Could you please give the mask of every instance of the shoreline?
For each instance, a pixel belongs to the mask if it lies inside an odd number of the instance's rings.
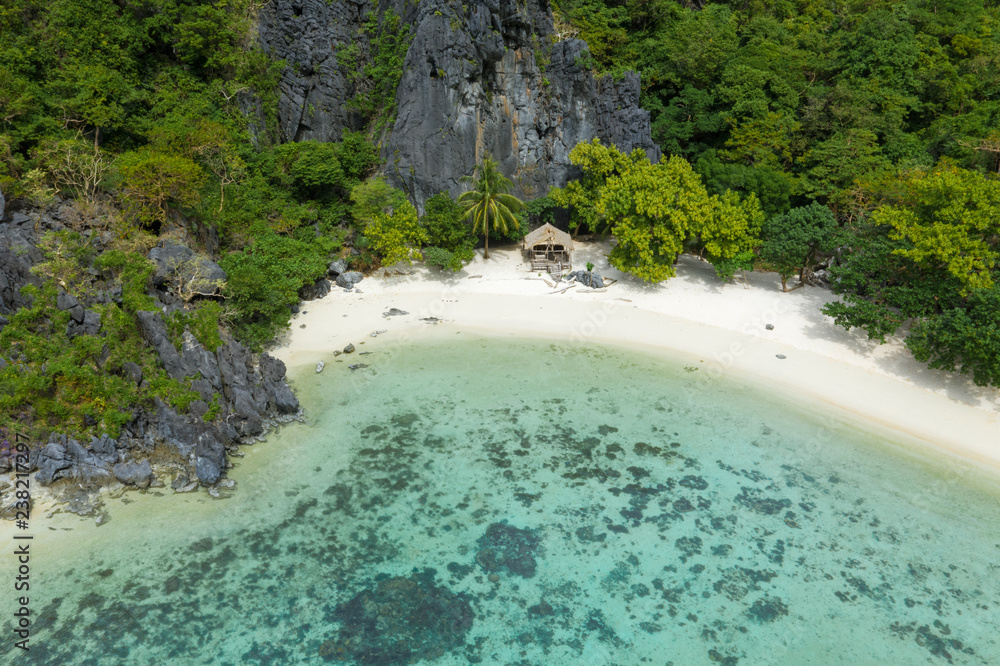
[[[488,261],[479,256],[462,271],[450,275],[420,266],[401,276],[366,278],[358,286],[360,293],[335,288],[324,299],[303,303],[282,345],[270,353],[298,371],[317,362],[366,362],[356,354],[334,357],[333,352],[353,343],[359,352],[373,351],[373,361],[397,348],[430,336],[467,333],[483,336],[543,338],[563,347],[607,345],[687,362],[709,380],[725,376],[760,387],[802,407],[836,411],[866,430],[900,435],[923,445],[924,453],[943,452],[1000,472],[1000,390],[978,387],[966,376],[932,370],[914,360],[898,338],[882,346],[868,341],[863,331],[845,331],[819,312],[822,304],[836,297],[826,289],[807,287],[783,294],[776,273],[748,273],[748,286],[718,282],[710,265],[688,255],[681,258],[676,277],[661,285],[646,285],[607,266],[605,243],[577,243],[574,267],[593,261],[597,273],[618,280],[604,291],[591,292],[578,286],[560,294],[523,263],[519,249],[494,249]],[[382,317],[391,307],[407,311],[406,315]]]

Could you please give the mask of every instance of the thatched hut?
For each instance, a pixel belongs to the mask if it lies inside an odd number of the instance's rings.
[[[532,270],[537,271],[559,272],[572,269],[571,254],[573,247],[572,239],[569,234],[547,223],[526,235],[523,240],[523,248],[528,254]]]

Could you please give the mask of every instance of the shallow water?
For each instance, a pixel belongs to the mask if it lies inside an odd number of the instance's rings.
[[[990,664],[1000,662],[1000,488],[996,477],[935,454],[915,451],[832,415],[771,398],[761,388],[728,380],[704,380],[696,363],[674,362],[607,348],[569,350],[545,342],[456,336],[445,342],[423,343],[395,353],[375,347],[367,369],[350,372],[346,363],[328,363],[325,373],[303,372],[295,380],[311,423],[288,427],[268,443],[251,447],[232,475],[239,485],[228,499],[128,493],[128,503],[110,502],[111,523],[101,527],[61,516],[33,521],[43,529],[33,546],[33,650],[18,664],[319,663],[326,658],[356,663],[523,664]]]

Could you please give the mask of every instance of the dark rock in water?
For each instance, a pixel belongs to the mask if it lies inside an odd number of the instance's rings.
[[[320,645],[319,656],[328,661],[354,661],[360,664],[405,664],[435,659],[463,645],[474,620],[474,613],[467,597],[435,584],[433,570],[407,577],[398,576],[379,580],[373,589],[364,590],[345,603],[338,604],[332,616],[343,625],[336,637]]]
[[[339,275],[347,272],[347,265],[345,260],[341,259],[338,259],[331,262],[328,268],[328,273],[330,276],[335,278]]]
[[[355,346],[352,344],[354,343],[350,343],[343,348],[343,353],[347,354],[352,353],[355,351]]]
[[[537,604],[529,607],[528,610],[529,615],[548,616],[554,613],[554,608],[543,599]]]
[[[337,285],[345,289],[350,289],[363,280],[363,275],[359,272],[347,272],[338,275],[335,280]]]
[[[484,536],[477,541],[480,547],[475,560],[486,572],[497,572],[505,569],[511,573],[527,578],[533,577],[536,570],[535,552],[541,540],[532,530],[512,527],[503,521],[489,526]]]
[[[356,370],[369,367],[367,364],[362,363],[358,363],[356,364],[352,364],[347,367],[352,371]]]
[[[120,463],[113,467],[113,473],[116,479],[120,482],[127,485],[134,485],[140,488],[145,488],[149,486],[153,475],[149,460],[144,460],[140,462],[132,461]]]
[[[58,502],[65,503],[65,510],[81,516],[93,515],[99,503],[99,499],[96,494],[92,496],[90,492],[76,485],[70,485],[61,493],[57,499]]]
[[[774,515],[779,513],[791,506],[792,502],[788,499],[776,499],[764,497],[760,490],[746,487],[741,487],[741,493],[735,499],[737,502],[758,513],[766,515]]]
[[[769,323],[765,325],[766,330],[774,330],[774,325]]]
[[[148,257],[157,267],[152,279],[154,285],[161,288],[170,285],[178,286],[190,295],[214,295],[220,292],[222,285],[227,280],[227,275],[220,266],[206,257],[196,253],[189,247],[171,240],[163,240],[149,252]]]
[[[381,315],[385,318],[396,316],[401,316],[408,315],[409,313],[400,309],[394,307]]]
[[[204,457],[198,457],[196,460],[195,470],[199,481],[206,485],[210,485],[216,483],[222,475],[217,464],[212,459]]]
[[[675,511],[682,513],[693,511],[694,507],[688,499],[684,498],[679,498],[672,503],[672,506]]]
[[[787,358],[787,356],[783,354],[776,354],[776,358],[780,359],[778,360],[783,360]]]
[[[593,525],[589,525],[578,529],[577,529],[575,533],[578,539],[585,542],[593,542],[597,543],[604,542],[607,537],[607,533],[603,532],[595,534]]]
[[[271,406],[282,414],[293,414],[299,410],[299,402],[285,381],[286,367],[282,361],[273,357],[266,353],[262,353],[259,358],[259,366],[263,379],[264,387],[268,395]]]
[[[780,617],[788,614],[787,606],[783,603],[780,597],[765,597],[755,601],[752,606],[748,609],[747,614],[760,622],[772,622],[776,620]]]

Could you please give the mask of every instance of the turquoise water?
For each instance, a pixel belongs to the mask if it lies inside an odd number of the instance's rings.
[[[917,452],[837,417],[769,397],[766,390],[726,379],[706,381],[696,362],[674,362],[607,348],[569,350],[546,342],[462,336],[397,351],[370,343],[369,367],[351,373],[343,362],[297,375],[296,387],[308,411],[308,424],[290,426],[265,444],[251,446],[231,474],[239,484],[227,498],[134,492],[106,505],[113,520],[103,527],[63,516],[35,520],[32,651],[17,664],[100,664],[414,663],[457,664],[992,664],[1000,662],[1000,488],[995,477],[933,454]]]

